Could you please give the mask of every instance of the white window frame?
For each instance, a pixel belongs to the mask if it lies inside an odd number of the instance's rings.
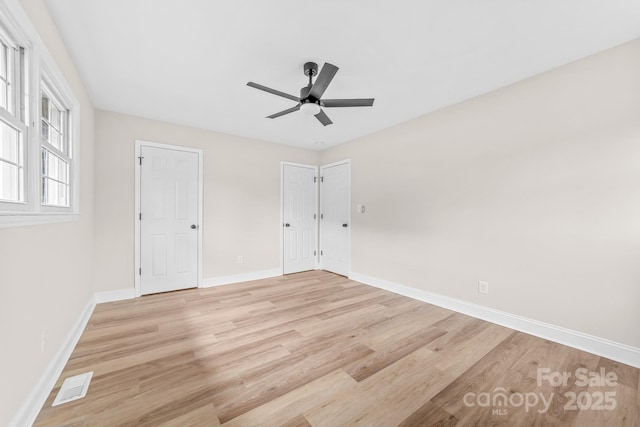
[[[0,108],[0,119],[8,126],[16,130],[19,133],[22,156],[21,162],[19,160],[17,165],[22,168],[22,184],[19,192],[22,200],[12,201],[0,201],[1,207],[10,211],[18,211],[23,210],[27,197],[26,180],[27,170],[27,165],[26,146],[28,142],[28,119],[24,110],[24,103],[22,87],[23,83],[20,74],[16,74],[17,68],[16,62],[22,58],[12,57],[12,71],[6,70],[14,74],[11,83],[12,87],[12,107],[14,111],[10,113],[9,108]],[[20,49],[20,45],[0,21],[0,40],[11,50]],[[26,69],[26,59],[24,66]]]
[[[80,207],[79,192],[80,184],[79,179],[80,155],[79,144],[80,132],[79,117],[80,111],[79,104],[68,84],[23,9],[18,0],[2,0],[0,4],[0,24],[18,46],[25,48],[26,79],[23,85],[25,94],[25,107],[24,116],[27,129],[23,139],[24,161],[24,202],[0,202],[0,228],[75,221],[79,220]],[[68,127],[71,158],[69,165],[69,207],[42,205],[42,195],[41,151],[43,145],[40,132],[41,120],[41,93],[43,80],[49,90],[68,111]]]
[[[45,205],[43,201],[41,164],[39,170],[39,201],[41,205],[41,210],[45,212],[73,212],[73,208],[78,196],[74,191],[77,187],[76,170],[78,166],[75,153],[76,148],[74,144],[77,137],[72,130],[74,123],[73,111],[68,107],[69,103],[68,98],[61,93],[58,85],[53,83],[48,71],[44,67],[41,71],[40,87],[38,93],[38,124],[37,124],[39,148],[38,152],[39,156],[43,147],[56,155],[61,155],[68,164],[68,190],[69,206]],[[54,102],[59,103],[66,113],[64,129],[64,142],[67,146],[67,153],[62,150],[56,150],[54,146],[42,140],[41,135],[41,130],[42,92],[48,93]]]

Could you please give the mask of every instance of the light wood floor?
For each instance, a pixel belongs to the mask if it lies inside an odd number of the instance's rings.
[[[640,370],[603,358],[361,284],[333,274],[318,271],[206,289],[197,289],[142,297],[138,299],[98,305],[64,371],[36,421],[36,426],[336,426],[527,425],[632,426],[640,424]],[[64,378],[88,371],[95,372],[86,398],[55,407],[50,407]],[[616,386],[579,385],[574,374],[579,369],[617,374]],[[573,374],[567,385],[552,387],[547,380],[537,385],[537,368]],[[610,407],[614,398],[615,410],[570,409],[574,392],[583,408]],[[551,402],[546,412],[542,403],[526,409],[524,399],[533,403],[534,394]],[[608,404],[601,399],[607,392]]]

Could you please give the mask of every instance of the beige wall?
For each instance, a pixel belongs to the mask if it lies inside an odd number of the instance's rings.
[[[640,199],[640,39],[627,44],[452,107],[413,120],[323,152],[320,159],[323,164],[345,158],[352,158],[352,205],[365,204],[367,213],[352,216],[352,271],[471,302],[640,347]],[[477,291],[478,279],[490,282],[490,295],[480,295]]]
[[[3,340],[0,355],[0,376],[3,386],[0,391],[0,425],[6,425],[39,380],[93,295],[93,225],[94,113],[92,105],[63,44],[41,0],[22,0],[21,3],[79,102],[81,119],[80,154],[81,162],[80,221],[72,223],[4,229],[0,229],[0,334]],[[47,339],[45,351],[41,352],[41,331],[47,328]]]
[[[287,161],[317,165],[318,153],[291,147],[98,110],[96,118],[96,291],[132,289],[134,285],[134,148],[136,139],[161,143],[186,146],[203,150],[204,189],[203,216],[203,279],[279,268],[280,162]],[[236,264],[237,255],[243,255],[243,264]]]

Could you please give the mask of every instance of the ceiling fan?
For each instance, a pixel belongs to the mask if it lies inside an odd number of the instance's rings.
[[[323,99],[321,98],[337,72],[339,68],[333,64],[325,63],[318,75],[318,64],[312,62],[308,62],[303,65],[304,73],[309,79],[308,85],[300,89],[300,96],[298,97],[252,82],[247,83],[248,86],[279,96],[298,102],[296,106],[280,112],[271,115],[266,117],[273,119],[300,110],[309,115],[313,115],[325,126],[329,125],[333,123],[321,108],[349,107],[358,107],[373,106],[374,98],[358,99]],[[312,78],[317,74],[314,84]]]

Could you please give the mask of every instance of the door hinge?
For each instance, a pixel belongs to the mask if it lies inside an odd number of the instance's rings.
[[[321,182],[324,182],[324,177],[321,177]]]
[[[323,256],[323,252],[321,249],[320,254],[322,256]]]
[[[317,181],[317,177],[314,176],[314,183],[318,182]]]
[[[316,250],[315,252],[314,250],[314,256],[318,255],[317,254]]]
[[[315,213],[314,216],[314,220],[317,219],[317,215]]]
[[[139,215],[139,219],[141,222],[142,217],[140,212]]]
[[[139,268],[139,275],[141,275],[141,268]]]
[[[322,212],[320,215],[320,219],[323,219],[323,215]]]
[[[142,159],[145,158],[141,156],[137,157],[139,158],[139,164],[142,165]]]

